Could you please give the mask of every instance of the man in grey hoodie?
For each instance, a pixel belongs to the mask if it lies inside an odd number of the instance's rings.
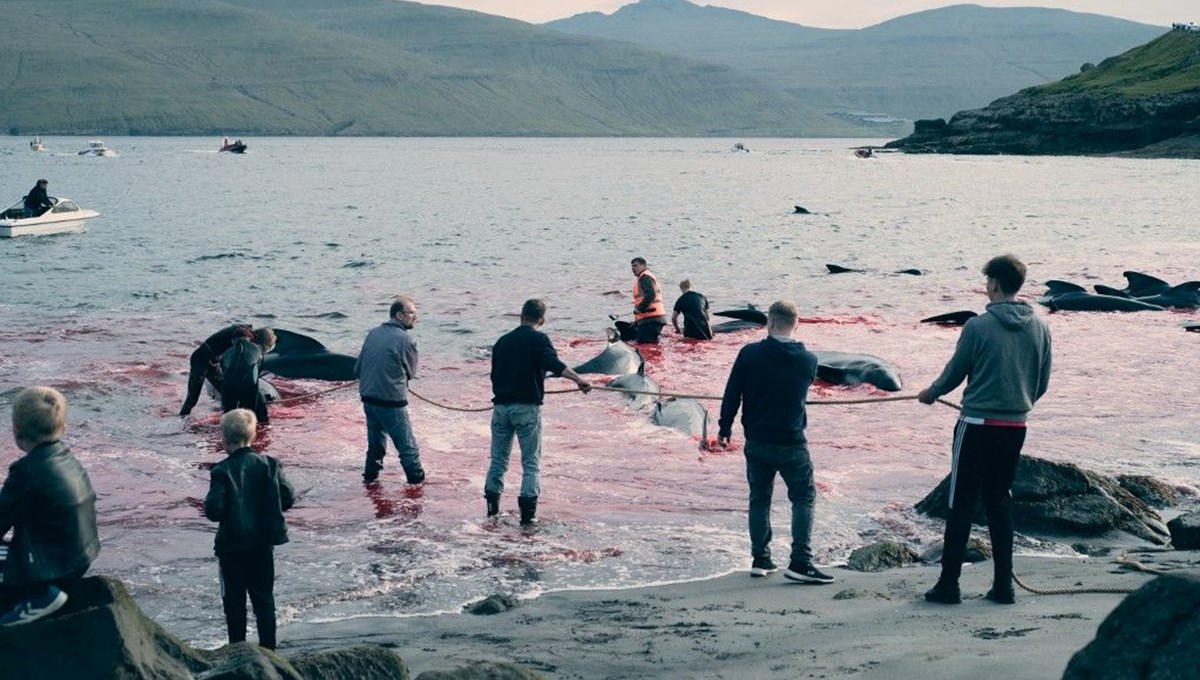
[[[939,377],[917,396],[922,404],[931,404],[967,379],[962,399],[962,413],[954,428],[948,516],[945,531],[941,575],[936,585],[924,595],[926,600],[947,605],[962,602],[958,582],[976,503],[983,498],[993,550],[994,583],[985,598],[1006,605],[1015,602],[1012,578],[1013,528],[1011,513],[1011,491],[1026,434],[1026,417],[1036,401],[1046,393],[1051,367],[1051,337],[1047,324],[1035,315],[1031,306],[1014,298],[1025,281],[1026,266],[1012,254],[992,258],[983,269],[989,301],[985,313],[968,321],[963,328],[954,353]]]

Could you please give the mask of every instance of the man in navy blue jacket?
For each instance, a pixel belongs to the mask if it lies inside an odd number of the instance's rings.
[[[807,391],[816,376],[817,357],[792,337],[798,325],[798,308],[793,301],[776,301],[768,311],[768,338],[743,347],[735,361],[724,392],[719,422],[718,444],[725,448],[729,444],[733,420],[741,405],[749,495],[748,521],[753,562],[751,576],[762,577],[776,570],[769,551],[772,535],[770,516],[775,474],[779,474],[786,484],[792,508],[792,543],[789,565],[783,576],[791,581],[811,583],[832,583],[835,579],[819,570],[813,565],[810,544],[813,507],[816,493],[805,433]]]

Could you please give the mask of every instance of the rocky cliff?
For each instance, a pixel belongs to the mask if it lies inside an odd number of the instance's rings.
[[[982,109],[958,112],[948,122],[942,119],[917,121],[912,135],[889,143],[885,146],[913,153],[1060,155],[1117,155],[1200,158],[1200,31],[1182,25],[1151,42],[1094,66],[1085,64],[1080,73],[1057,82],[1027,89],[996,101]]]

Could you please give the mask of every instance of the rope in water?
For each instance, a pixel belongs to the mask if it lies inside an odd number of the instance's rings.
[[[1037,588],[1029,585],[1014,571],[1013,580],[1021,589],[1037,595],[1074,594],[1126,594],[1134,592],[1135,588],[1111,588],[1089,587],[1054,588]],[[637,395],[705,400],[722,400],[720,396],[648,391],[606,386],[592,386],[596,390]],[[874,403],[913,400],[917,399],[916,395],[809,401],[808,405],[856,405]],[[409,393],[423,401],[437,407],[458,412],[484,412],[492,410],[493,406],[475,407],[460,407],[440,402],[426,397],[409,387]],[[1145,566],[1139,562],[1128,560],[1123,552],[1116,561],[1121,564],[1133,569],[1153,574],[1163,574],[1163,570]],[[302,395],[283,400],[277,403],[287,403],[302,400],[343,389],[357,383],[352,381],[319,392]],[[938,397],[937,402],[960,411],[961,405]],[[582,391],[577,388],[560,390],[548,390],[545,394],[564,394]]]

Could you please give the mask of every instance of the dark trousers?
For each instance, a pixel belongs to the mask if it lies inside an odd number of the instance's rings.
[[[273,591],[274,575],[273,546],[264,546],[245,551],[218,556],[222,599],[230,643],[245,641],[247,624],[246,598],[248,594],[254,612],[260,646],[272,649],[276,648],[276,629],[275,606]]]
[[[237,408],[244,408],[253,411],[259,423],[269,423],[269,415],[266,401],[256,385],[242,387],[238,389],[226,382],[225,389],[221,393],[222,412],[227,412]]]
[[[187,395],[181,409],[180,415],[188,415],[197,404],[205,379],[209,379],[220,392],[222,386],[220,371],[216,369],[211,355],[206,346],[202,346],[191,354],[187,391]]]
[[[973,520],[981,498],[986,514],[993,553],[994,583],[1003,588],[1011,588],[1013,554],[1012,487],[1026,434],[1026,428],[971,424],[959,419],[955,427],[948,517],[945,531],[941,581],[958,582]]]
[[[89,567],[84,567],[78,571],[61,578],[48,581],[17,585],[9,585],[0,580],[0,614],[6,612],[23,600],[41,595],[50,586],[56,586],[69,593],[85,575]],[[0,540],[0,574],[3,574],[7,557],[8,544]]]
[[[770,519],[775,476],[777,472],[786,485],[791,508],[791,541],[790,565],[799,566],[809,565],[812,561],[810,542],[816,493],[810,456],[805,444],[785,445],[762,443],[747,439],[744,446],[749,494],[748,525],[751,542],[751,553],[754,558],[771,556],[770,543],[773,536]]]
[[[661,332],[665,324],[653,321],[640,321],[635,324],[634,329],[636,333],[636,341],[639,343],[657,343]]]

